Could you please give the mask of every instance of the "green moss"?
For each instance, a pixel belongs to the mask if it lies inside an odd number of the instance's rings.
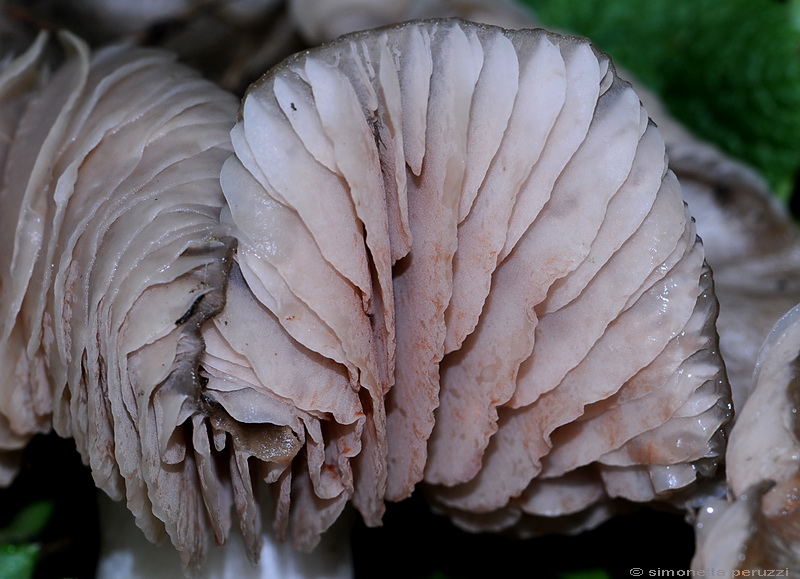
[[[26,505],[19,510],[9,524],[0,530],[0,543],[15,543],[28,541],[32,540],[44,530],[51,518],[54,510],[54,502],[50,500],[39,500]]]
[[[44,500],[33,502],[21,508],[6,527],[0,529],[0,579],[27,579],[33,576],[40,552],[40,546],[36,541],[37,536],[41,534],[52,517],[54,506],[53,501]]]
[[[20,545],[4,544],[0,546],[0,579],[28,579],[33,577],[34,570],[38,559],[39,547],[37,544],[24,544]]]

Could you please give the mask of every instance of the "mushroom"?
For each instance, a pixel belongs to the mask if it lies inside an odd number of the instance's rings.
[[[241,95],[249,84],[259,77],[263,72],[287,56],[308,46],[300,39],[283,0],[143,0],[134,4],[112,0],[76,0],[68,2],[57,0],[43,0],[32,4],[23,0],[3,0],[0,5],[0,34],[5,52],[10,52],[9,46],[27,47],[31,38],[22,44],[16,39],[30,36],[29,24],[35,23],[42,28],[53,29],[66,28],[93,47],[122,42],[165,49],[177,54],[180,61],[196,69],[223,88]]]
[[[2,389],[0,428],[6,479],[13,467],[8,460],[34,433],[53,428],[63,437],[73,437],[99,488],[118,501],[124,497],[146,536],[153,542],[169,535],[180,551],[202,552],[206,532],[204,519],[194,517],[204,498],[197,470],[209,469],[194,441],[187,446],[180,424],[201,411],[197,394],[202,389],[195,367],[204,347],[198,331],[204,320],[221,311],[232,243],[218,220],[224,200],[218,182],[220,166],[230,154],[229,135],[237,100],[160,51],[114,47],[91,55],[83,41],[63,32],[64,60],[49,76],[42,61],[47,38],[42,34],[30,50],[5,66],[2,75],[3,188],[0,192],[3,254],[0,258],[0,363],[9,373]]]
[[[663,140],[631,88],[587,41],[536,30],[513,31],[456,20],[432,20],[358,33],[289,58],[248,89],[234,127],[233,99],[157,52],[112,47],[90,59],[84,44],[65,34],[65,62],[46,81],[38,71],[44,40],[7,66],[2,76],[4,133],[13,137],[4,155],[3,234],[14,251],[0,261],[3,365],[19,369],[16,381],[3,387],[3,449],[19,449],[34,432],[47,429],[50,411],[58,434],[74,437],[99,486],[116,500],[123,496],[148,539],[170,538],[190,572],[201,564],[209,533],[224,543],[235,508],[245,549],[253,561],[260,551],[261,511],[256,497],[269,490],[275,533],[311,550],[351,502],[370,526],[380,524],[385,500],[403,500],[422,482],[433,505],[466,529],[515,531],[523,535],[591,527],[612,514],[619,499],[682,503],[705,491],[697,482],[713,476],[724,446],[723,427],[730,417],[729,393],[716,343],[716,304],[709,270],[675,177],[667,168]]]
[[[798,503],[800,484],[800,442],[797,422],[798,400],[798,363],[800,359],[800,304],[782,317],[773,328],[759,353],[755,373],[755,388],[739,412],[736,424],[732,430],[726,460],[732,501],[716,501],[701,511],[698,520],[698,549],[692,564],[695,569],[717,567],[731,570],[787,569],[787,577],[800,571],[800,537],[798,533]]]

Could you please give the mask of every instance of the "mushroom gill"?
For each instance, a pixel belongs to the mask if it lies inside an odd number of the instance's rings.
[[[630,86],[618,78],[608,58],[585,41],[537,30],[509,31],[459,20],[432,20],[358,33],[289,58],[249,88],[235,120],[234,99],[157,52],[113,47],[90,57],[84,44],[65,34],[65,59],[48,78],[42,71],[43,40],[4,67],[0,81],[3,165],[1,234],[12,251],[0,259],[1,363],[15,375],[0,391],[0,444],[6,461],[36,432],[54,426],[59,434],[74,437],[100,488],[126,502],[151,541],[168,535],[190,568],[200,564],[209,535],[225,542],[235,509],[250,557],[257,555],[261,524],[258,494],[271,491],[275,526],[302,548],[311,549],[351,501],[369,525],[379,525],[386,500],[402,500],[421,482],[433,505],[466,529],[515,529],[523,535],[591,527],[612,514],[615,499],[684,501],[713,472],[724,450],[723,428],[730,417],[729,391],[715,341],[716,301],[704,255],[675,177],[667,167],[663,140]]]
[[[15,467],[8,459],[36,432],[54,428],[63,437],[73,437],[98,486],[116,500],[124,499],[151,542],[169,535],[179,551],[199,553],[205,540],[206,513],[215,507],[208,489],[213,460],[202,454],[204,440],[225,435],[225,425],[210,420],[196,366],[204,348],[199,331],[203,321],[221,312],[234,240],[226,236],[218,217],[224,202],[218,180],[221,164],[230,154],[229,135],[237,100],[160,51],[115,47],[90,55],[85,43],[64,32],[62,62],[51,73],[44,59],[47,38],[42,34],[28,52],[5,65],[0,82],[3,116],[3,183],[0,193],[3,253],[0,259],[0,364],[8,372],[2,390],[0,431],[8,477]]]
[[[252,293],[297,342],[347,368],[351,381],[363,385],[375,410],[386,394],[387,499],[402,500],[423,480],[432,503],[471,530],[547,525],[548,517],[606,509],[611,498],[647,501],[666,498],[712,472],[724,449],[722,428],[731,415],[729,393],[716,345],[716,304],[702,250],[673,174],[667,168],[663,141],[630,86],[617,78],[608,59],[584,40],[537,31],[511,31],[454,20],[421,22],[356,33],[285,61],[248,89],[232,136],[236,156],[227,161],[220,178],[229,206],[224,215],[238,241],[237,262]],[[370,472],[357,463],[354,477],[381,485],[380,461],[369,461]],[[371,432],[382,433],[381,414],[374,413]]]
[[[617,68],[618,75],[630,82],[664,138],[670,169],[677,177],[704,244],[705,259],[714,272],[715,293],[721,303],[717,325],[722,353],[735,407],[741,407],[752,389],[752,370],[760,347],[775,322],[800,300],[796,279],[800,270],[799,231],[788,212],[777,200],[762,177],[746,164],[727,155],[716,146],[697,137],[671,115],[657,95],[627,71]],[[520,3],[495,0],[372,0],[366,10],[361,0],[291,0],[290,7],[298,29],[309,43],[315,44],[329,41],[344,33],[412,19],[455,16],[508,28],[537,28],[542,26],[533,12]]]

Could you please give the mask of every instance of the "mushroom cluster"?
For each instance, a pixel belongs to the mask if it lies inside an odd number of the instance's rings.
[[[10,480],[19,451],[33,434],[50,429],[74,438],[100,489],[126,503],[150,541],[169,537],[189,570],[200,566],[211,534],[219,544],[227,539],[235,510],[248,553],[258,557],[261,522],[258,495],[270,492],[277,533],[310,550],[351,502],[369,525],[380,525],[385,500],[402,500],[421,483],[431,503],[467,530],[512,530],[524,535],[592,527],[612,514],[617,500],[686,502],[703,490],[698,481],[713,476],[724,450],[723,428],[731,416],[730,395],[716,341],[716,303],[703,249],[666,159],[664,142],[630,85],[618,78],[611,63],[586,40],[535,30],[510,31],[459,20],[428,20],[359,33],[289,58],[248,89],[236,119],[236,99],[158,51],[117,47],[91,54],[81,40],[64,33],[61,63],[45,62],[46,36],[0,70],[1,224],[7,254],[0,259],[0,363],[9,377],[0,390],[0,444],[4,483]]]

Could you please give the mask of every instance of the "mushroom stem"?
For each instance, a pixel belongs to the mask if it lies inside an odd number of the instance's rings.
[[[280,541],[271,527],[265,525],[261,535],[262,545],[259,564],[255,566],[249,562],[244,540],[238,530],[233,529],[225,544],[211,550],[197,578],[238,579],[348,579],[353,577],[353,563],[350,545],[350,533],[353,522],[352,512],[348,509],[322,537],[317,547],[310,553],[297,551],[289,542]],[[146,539],[123,502],[110,499],[105,493],[97,493],[100,512],[101,542],[96,579],[122,579],[146,577],[150,579],[172,579],[183,575],[180,556],[169,543],[156,545]],[[267,500],[261,500],[263,520],[272,520],[272,507]]]

